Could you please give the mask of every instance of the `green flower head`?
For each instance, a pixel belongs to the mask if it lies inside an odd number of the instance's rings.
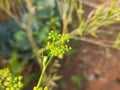
[[[67,34],[61,34],[63,35],[56,33],[58,32],[54,32],[52,30],[49,34],[48,38],[49,42],[47,43],[46,50],[49,50],[51,55],[54,56],[62,55],[69,51],[71,48],[72,47],[68,47],[67,43],[69,42],[69,35]]]

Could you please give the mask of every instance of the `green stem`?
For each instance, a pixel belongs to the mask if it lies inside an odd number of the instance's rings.
[[[38,89],[40,87],[45,73],[48,66],[52,60],[53,56],[50,56],[49,60],[47,62],[43,67],[42,72],[39,79],[37,86]]]

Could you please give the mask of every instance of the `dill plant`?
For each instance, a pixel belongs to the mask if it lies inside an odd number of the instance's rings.
[[[48,87],[47,86],[43,87],[42,84],[43,79],[49,64],[50,64],[53,58],[53,57],[61,55],[61,56],[68,52],[68,51],[72,48],[67,45],[69,41],[69,35],[67,34],[60,34],[56,32],[52,31],[49,34],[48,38],[49,42],[47,42],[46,48],[45,48],[47,52],[48,50],[48,54],[47,56],[43,56],[43,66],[42,70],[37,86],[34,87],[33,90],[48,90]],[[5,69],[1,69],[0,72],[0,89],[3,90],[21,90],[21,89],[23,86],[22,80],[22,76],[20,76],[14,77],[14,76],[10,71],[8,68],[3,68]]]
[[[42,72],[39,79],[37,86],[34,87],[34,90],[43,90],[42,83],[44,76],[45,73],[48,66],[51,62],[53,58],[53,57],[61,55],[63,55],[71,49],[72,48],[67,45],[67,44],[69,41],[69,35],[67,34],[58,34],[57,32],[51,31],[49,34],[48,38],[49,42],[47,42],[46,49],[47,52],[48,50],[48,55],[47,56],[43,56],[43,65]],[[48,90],[48,87],[45,87],[44,90]]]

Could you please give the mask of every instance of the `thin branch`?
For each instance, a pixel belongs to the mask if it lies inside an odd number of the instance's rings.
[[[83,37],[73,37],[72,39],[78,40],[90,43],[95,44],[95,45],[107,48],[119,49],[117,47],[113,47],[115,46],[113,45],[106,44],[97,40],[90,39]]]
[[[87,0],[82,0],[81,2],[86,5],[95,9],[97,9],[98,6],[100,6],[96,4]]]

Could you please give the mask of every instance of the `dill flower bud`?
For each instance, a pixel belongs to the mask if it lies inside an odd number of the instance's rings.
[[[48,50],[52,56],[56,56],[65,54],[67,52],[72,48],[70,47],[68,47],[67,43],[69,42],[69,38],[68,34],[59,34],[56,32],[51,31],[49,34],[48,38],[49,42],[47,43],[46,50]]]

